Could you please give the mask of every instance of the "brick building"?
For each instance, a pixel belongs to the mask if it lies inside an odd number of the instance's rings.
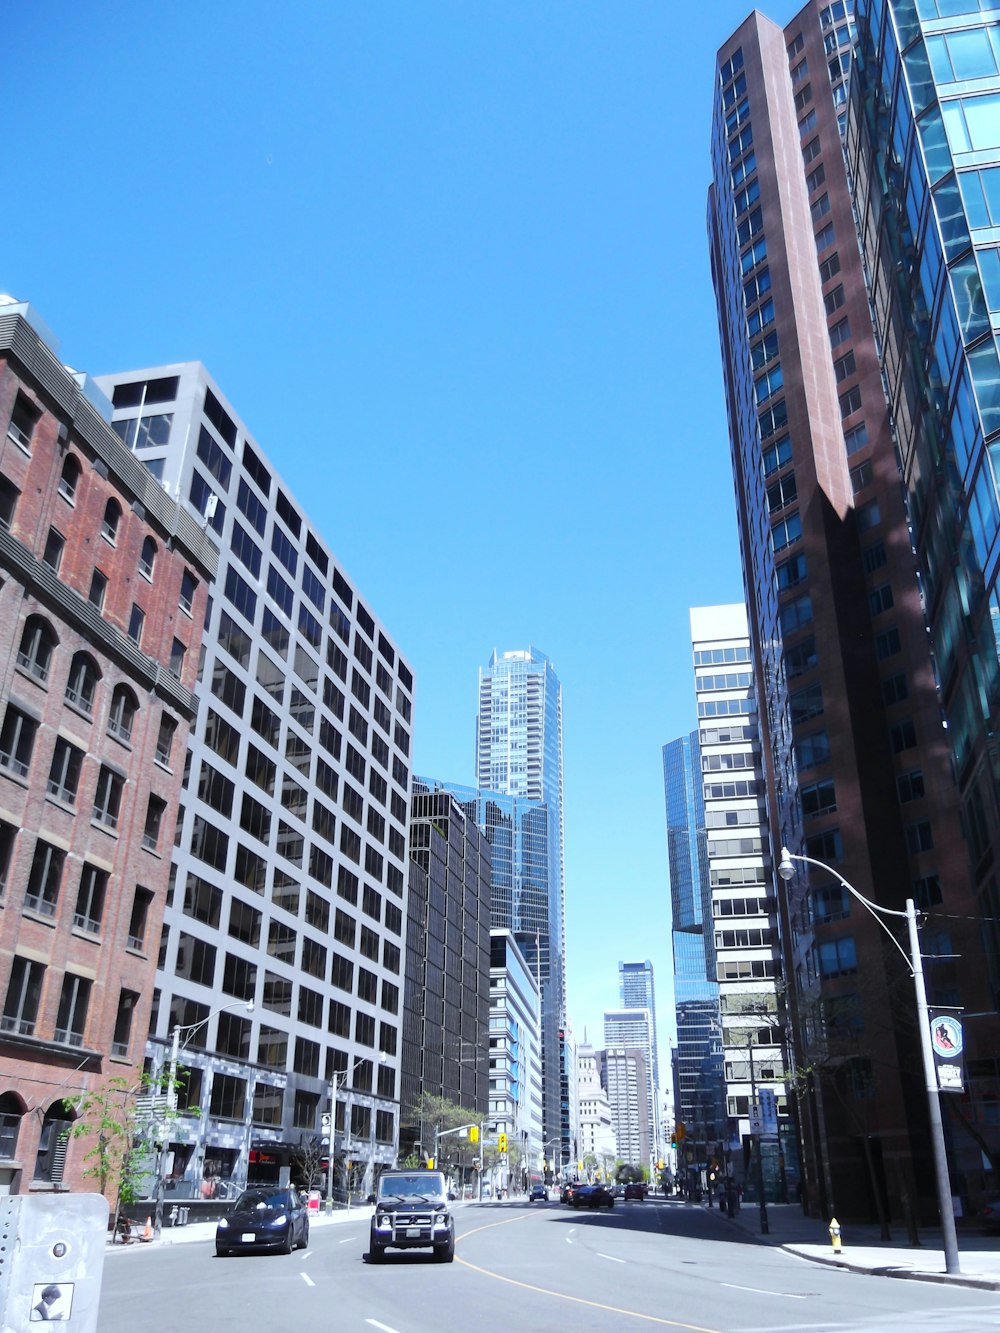
[[[27,306],[0,297],[0,686],[0,1194],[94,1186],[83,1175],[89,1142],[69,1135],[73,1112],[66,1103],[120,1075],[134,1087],[143,1057],[187,735],[197,707],[193,694],[209,580],[216,567],[217,549],[122,443],[108,423],[110,407],[89,381],[60,364],[47,331]]]

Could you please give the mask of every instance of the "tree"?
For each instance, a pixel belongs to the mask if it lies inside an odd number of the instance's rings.
[[[317,1187],[324,1173],[323,1161],[327,1158],[329,1150],[318,1135],[303,1136],[298,1148],[291,1153],[291,1161],[298,1173],[303,1189],[310,1190]]]
[[[143,1174],[143,1160],[152,1146],[147,1140],[143,1123],[136,1116],[135,1099],[145,1083],[133,1087],[124,1076],[114,1076],[98,1089],[64,1101],[64,1106],[76,1116],[71,1133],[73,1138],[90,1138],[94,1141],[84,1155],[81,1175],[96,1182],[99,1191],[113,1207],[115,1231],[122,1206],[136,1202]]]

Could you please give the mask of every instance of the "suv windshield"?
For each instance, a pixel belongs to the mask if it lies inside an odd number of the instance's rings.
[[[439,1173],[429,1173],[422,1174],[396,1174],[384,1173],[379,1180],[378,1195],[380,1199],[392,1196],[401,1197],[415,1196],[422,1197],[444,1197],[445,1193],[443,1176]]]

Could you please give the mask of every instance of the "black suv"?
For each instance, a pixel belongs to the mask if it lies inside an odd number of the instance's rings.
[[[373,1196],[375,1210],[371,1221],[368,1259],[370,1263],[382,1263],[386,1248],[432,1248],[435,1261],[448,1263],[454,1260],[455,1238],[454,1221],[449,1209],[450,1198],[443,1173],[435,1170],[407,1169],[385,1171],[379,1179],[377,1196]]]

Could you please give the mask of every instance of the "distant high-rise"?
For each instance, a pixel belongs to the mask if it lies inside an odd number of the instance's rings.
[[[540,804],[537,825],[544,819],[546,875],[543,883],[535,877],[510,884],[509,903],[502,884],[498,889],[493,921],[494,928],[510,928],[541,986],[543,1118],[544,1139],[561,1141],[560,1165],[575,1160],[575,1132],[569,1107],[562,1095],[562,1084],[568,1068],[566,1054],[563,810],[562,699],[560,682],[547,656],[532,648],[493,654],[487,667],[480,670],[476,750],[478,788]]]
[[[622,1010],[632,1009],[649,1011],[651,1027],[651,1072],[653,1087],[654,1120],[653,1125],[653,1155],[658,1158],[662,1139],[660,1117],[660,1090],[654,976],[652,963],[647,959],[642,962],[619,962],[619,997]]]
[[[675,1121],[693,1129],[707,1118],[719,1126],[725,1119],[719,988],[716,975],[699,733],[695,731],[662,747],[666,809],[668,864],[671,900],[671,931],[677,1035]],[[685,1163],[677,1162],[678,1176],[686,1174]]]
[[[723,1142],[740,1140],[748,1150],[732,1164],[739,1178],[752,1138],[748,1109],[758,1089],[765,1087],[776,1096],[779,1139],[762,1145],[766,1188],[770,1197],[781,1200],[798,1179],[798,1154],[794,1118],[790,1113],[784,1051],[785,1009],[781,997],[781,945],[769,841],[756,702],[745,606],[738,604],[692,608],[690,615],[711,911],[714,978],[719,984],[727,1120],[716,1120],[709,1109],[716,1100],[712,1095],[698,1121],[707,1156],[721,1153]]]
[[[606,1048],[625,1048],[642,1053],[641,1074],[634,1114],[641,1124],[642,1157],[627,1159],[636,1164],[654,1165],[657,1157],[657,1137],[658,1109],[653,1077],[653,1020],[651,1010],[643,1008],[610,1010],[604,1012],[604,1040]]]

